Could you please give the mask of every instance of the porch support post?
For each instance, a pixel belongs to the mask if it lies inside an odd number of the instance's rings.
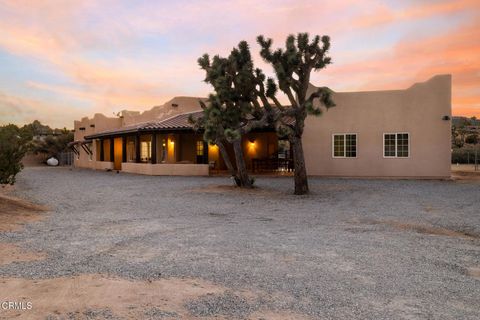
[[[127,138],[126,136],[122,136],[122,162],[127,162],[126,146],[127,144]]]
[[[156,164],[157,162],[157,137],[156,133],[152,133],[151,144],[151,162],[152,164]]]
[[[114,162],[114,138],[112,138],[114,137],[110,138],[110,162]]]
[[[104,161],[104,145],[103,141],[104,143],[103,139],[100,139],[100,161]]]
[[[140,135],[138,132],[135,137],[135,149],[136,159],[136,163],[140,163],[141,162],[140,157]]]
[[[209,155],[208,150],[209,146],[208,142],[204,141],[204,149],[203,160],[203,164],[209,164],[208,153]]]

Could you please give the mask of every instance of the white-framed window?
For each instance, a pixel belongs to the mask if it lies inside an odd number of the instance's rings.
[[[335,158],[357,158],[357,134],[353,133],[342,133],[340,134],[332,134],[332,156]]]
[[[403,132],[398,133],[383,133],[383,152],[385,158],[408,158],[410,154],[410,137],[409,133]]]

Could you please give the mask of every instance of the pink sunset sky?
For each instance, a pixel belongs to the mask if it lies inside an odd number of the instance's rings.
[[[318,86],[328,86],[336,91],[352,91],[408,88],[413,83],[426,80],[436,74],[453,74],[453,111],[455,115],[480,116],[480,0],[437,1],[353,1],[349,0],[319,1],[152,1],[75,0],[47,1],[0,0],[0,67],[0,124],[13,123],[22,125],[35,119],[54,127],[73,128],[73,120],[99,112],[111,116],[122,109],[145,110],[165,102],[175,96],[206,96],[212,89],[202,82],[204,75],[195,62],[204,53],[225,55],[241,40],[249,41],[257,65],[271,76],[273,70],[260,59],[255,38],[259,33],[274,39],[274,47],[283,46],[286,36],[291,33],[305,32],[331,36],[333,64],[312,76],[312,83]]]

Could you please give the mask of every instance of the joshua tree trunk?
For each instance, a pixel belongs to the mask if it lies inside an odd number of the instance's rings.
[[[232,164],[229,156],[227,152],[224,144],[220,141],[216,141],[216,145],[219,147],[220,153],[231,176],[236,177],[236,172]]]
[[[295,189],[294,194],[299,195],[308,194],[309,192],[307,176],[304,155],[303,151],[303,147],[301,138],[295,136],[290,139],[291,146],[292,146],[294,166],[294,177]]]
[[[237,183],[240,187],[251,188],[252,186],[252,182],[249,176],[246,168],[244,156],[242,147],[241,142],[241,136],[240,138],[235,140],[232,142],[234,150],[237,168],[237,179],[238,177]]]

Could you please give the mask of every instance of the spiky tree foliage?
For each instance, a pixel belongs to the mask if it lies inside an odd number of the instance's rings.
[[[319,88],[313,92],[309,92],[311,72],[321,70],[331,63],[331,58],[327,56],[330,45],[330,38],[326,36],[316,36],[310,41],[308,33],[299,33],[296,37],[293,35],[287,36],[285,49],[271,50],[272,39],[266,39],[261,35],[257,37],[257,41],[261,47],[260,53],[263,59],[272,65],[276,75],[279,89],[287,96],[290,103],[288,107],[282,106],[274,96],[274,92],[270,92],[270,96],[282,114],[277,123],[277,131],[287,136],[293,149],[295,186],[295,194],[305,194],[309,192],[302,142],[302,137],[304,130],[305,120],[308,114],[318,116],[322,114],[322,108],[329,108],[335,106],[331,96],[331,90],[325,87]],[[281,122],[282,116],[291,116],[296,120],[294,125]],[[314,103],[319,100],[319,104]]]
[[[212,144],[217,146],[231,176],[234,177],[237,185],[241,185],[240,181],[237,177],[237,173],[233,166],[225,146],[227,142],[224,133],[223,120],[221,116],[222,109],[215,96],[213,94],[209,96],[210,105],[208,107],[201,99],[199,102],[204,112],[203,116],[195,119],[191,115],[189,118],[190,123],[194,124],[194,130],[199,130],[204,129],[204,140]]]
[[[259,69],[255,69],[247,42],[241,41],[236,49],[234,47],[227,59],[217,55],[212,58],[207,53],[198,59],[199,66],[206,72],[205,81],[213,86],[215,93],[210,96],[207,104],[201,103],[205,115],[199,120],[203,126],[205,140],[217,144],[222,152],[225,142],[232,143],[235,154],[236,170],[235,176],[238,185],[244,187],[251,187],[253,182],[247,173],[242,146],[242,137],[253,129],[268,125],[269,121],[273,114],[266,97],[267,92],[276,90],[275,85],[270,78],[267,82],[264,73]],[[226,151],[221,153],[228,164]]]

